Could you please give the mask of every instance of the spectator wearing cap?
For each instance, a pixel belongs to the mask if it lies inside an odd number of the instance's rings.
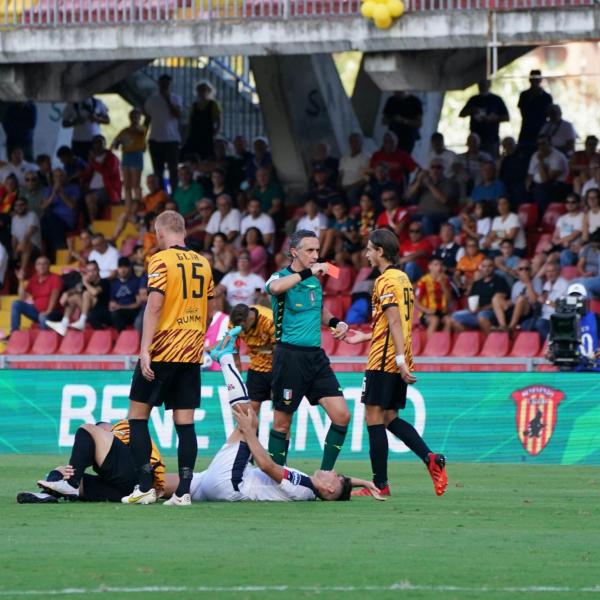
[[[360,194],[366,183],[366,177],[369,169],[370,157],[363,149],[363,136],[359,133],[354,132],[348,137],[349,152],[340,158],[339,171],[339,184],[348,198],[351,205],[355,206],[360,198]]]
[[[99,268],[99,273],[101,278],[110,279],[114,278],[117,273],[119,254],[115,247],[107,243],[104,235],[100,233],[95,233],[92,238],[92,249],[87,260],[96,262]]]
[[[556,104],[551,104],[547,110],[547,120],[540,130],[539,135],[547,137],[553,147],[562,152],[565,156],[570,157],[574,151],[577,134],[571,122],[562,119],[562,112],[560,106]]]
[[[39,168],[36,164],[25,160],[22,148],[18,147],[14,147],[9,156],[9,161],[0,168],[0,181],[4,181],[10,175],[14,175],[20,185],[25,185],[25,176],[27,172],[32,171],[38,172]]]
[[[571,266],[576,262],[577,256],[580,246],[581,238],[584,226],[584,213],[582,212],[579,197],[575,194],[569,194],[566,199],[567,212],[558,218],[553,235],[552,240],[555,249],[560,252],[560,267]]]
[[[100,100],[94,97],[89,97],[82,101],[69,103],[64,109],[62,125],[66,128],[73,128],[71,145],[73,152],[83,160],[87,160],[92,147],[93,138],[101,134],[100,125],[105,125],[110,123],[108,107]]]
[[[427,161],[426,168],[430,170],[434,160],[440,161],[443,167],[444,176],[449,178],[453,176],[454,172],[454,166],[458,160],[456,153],[446,148],[443,134],[436,132],[431,135],[430,142],[430,149]]]
[[[96,135],[92,140],[92,145],[86,167],[81,177],[85,192],[85,204],[89,221],[93,221],[98,217],[101,208],[120,202],[121,196],[121,177],[119,161],[116,155],[106,148],[106,140],[102,135]]]
[[[600,155],[597,151],[598,139],[595,135],[588,135],[585,140],[584,149],[573,153],[569,160],[569,173],[567,181],[573,184],[574,190],[582,195],[581,190],[584,184],[591,176],[591,167],[592,163],[596,164],[600,164]]]
[[[190,109],[187,139],[182,149],[182,156],[192,153],[197,154],[202,159],[211,159],[214,154],[214,138],[220,130],[222,110],[220,105],[214,98],[214,89],[210,82],[203,80],[196,85],[196,97]]]
[[[470,117],[470,131],[477,134],[481,141],[481,149],[489,154],[494,158],[498,157],[499,143],[499,126],[501,122],[508,122],[509,114],[505,104],[501,97],[490,92],[491,84],[489,80],[483,80],[478,83],[479,93],[469,98],[459,115],[461,117]]]
[[[178,182],[177,166],[179,158],[179,148],[181,141],[181,137],[179,129],[179,122],[183,107],[181,97],[171,92],[171,78],[168,74],[164,74],[159,77],[158,84],[158,90],[147,99],[144,105],[144,112],[150,125],[149,147],[152,163],[153,171],[162,181],[165,165],[168,167],[171,190],[175,190]]]
[[[133,325],[140,308],[140,302],[138,298],[139,284],[139,278],[135,276],[132,269],[130,260],[126,257],[122,257],[118,260],[117,275],[111,282],[109,309],[113,326],[120,332],[128,326]]]
[[[26,199],[19,197],[14,203],[13,207],[14,213],[11,222],[11,230],[13,257],[18,260],[21,268],[26,269],[29,265],[30,260],[35,258],[41,253],[41,245],[40,222],[38,217],[34,212],[29,210]]]
[[[53,170],[52,179],[52,185],[46,189],[41,208],[41,231],[48,256],[53,259],[57,249],[67,247],[66,237],[68,233],[76,227],[78,215],[77,206],[80,193],[78,186],[67,181],[67,175],[63,169],[58,168]]]
[[[429,241],[423,238],[421,224],[415,221],[410,224],[408,230],[409,237],[400,244],[399,252],[400,256],[398,263],[402,268],[413,283],[417,281],[427,270],[428,259],[431,255],[432,249]]]
[[[553,102],[552,96],[542,88],[542,82],[543,78],[540,70],[535,69],[530,72],[529,80],[530,86],[527,90],[521,92],[518,103],[518,107],[521,113],[522,121],[521,129],[518,141],[520,145],[533,149],[541,129],[545,123],[548,108]]]
[[[409,175],[418,169],[418,165],[408,153],[398,148],[398,140],[396,135],[392,131],[388,131],[384,134],[381,148],[372,155],[370,165],[373,170],[379,163],[384,163],[388,165],[390,179],[404,188]]]
[[[240,212],[237,208],[233,208],[233,202],[231,196],[222,193],[216,200],[216,205],[217,209],[211,216],[206,228],[205,248],[210,248],[214,235],[219,232],[225,235],[228,243],[237,243],[241,227],[241,216]]]
[[[259,200],[262,213],[268,215],[274,222],[277,228],[282,228],[285,220],[285,213],[284,208],[285,194],[283,189],[279,183],[275,181],[272,175],[272,169],[268,167],[261,167],[256,170],[256,183],[249,193],[249,198],[255,198]],[[265,234],[269,232],[262,232]]]
[[[454,181],[444,176],[442,160],[434,159],[429,170],[423,170],[419,172],[414,181],[407,190],[407,198],[414,200],[418,203],[418,217],[421,221],[424,235],[437,234],[440,225],[447,220],[452,213],[458,197],[458,187]]]
[[[81,185],[81,179],[86,167],[86,162],[72,151],[74,150],[67,146],[61,146],[57,151],[57,156],[63,166],[63,169],[66,173],[68,182],[78,184],[76,185]],[[90,155],[88,154],[86,158]]]
[[[46,328],[46,321],[60,318],[61,314],[59,299],[63,285],[61,277],[50,272],[50,260],[44,256],[39,256],[35,262],[35,272],[27,283],[23,267],[15,273],[19,282],[18,293],[18,299],[11,304],[11,333],[19,329],[22,315],[34,322],[39,323],[42,328]]]
[[[243,237],[250,228],[255,228],[260,231],[264,244],[267,248],[271,248],[274,242],[275,224],[272,217],[263,211],[260,199],[256,197],[251,197],[248,202],[247,207],[247,215],[242,218],[240,232]]]
[[[542,215],[550,203],[561,200],[564,196],[564,186],[568,173],[568,163],[564,154],[553,147],[546,136],[539,136],[537,140],[537,151],[533,153],[530,160],[526,182],[526,188],[532,195],[534,201],[538,206]]]
[[[173,199],[177,206],[177,211],[186,218],[192,217],[196,209],[196,202],[205,197],[205,191],[200,183],[193,181],[191,169],[187,164],[183,164],[178,169],[178,185],[173,194]]]

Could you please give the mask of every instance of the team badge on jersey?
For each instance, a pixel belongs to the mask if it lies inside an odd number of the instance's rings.
[[[543,385],[532,385],[514,392],[510,395],[516,404],[516,422],[518,435],[521,442],[526,451],[533,456],[538,455],[548,444],[553,434],[557,420],[558,412],[558,406],[565,396],[562,391]]]
[[[283,399],[285,404],[288,405],[291,403],[293,392],[291,389],[284,389],[283,392]]]

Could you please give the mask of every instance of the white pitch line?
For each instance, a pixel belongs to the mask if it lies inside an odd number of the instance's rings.
[[[600,594],[600,585],[588,587],[549,586],[545,585],[517,587],[470,587],[446,585],[423,585],[401,582],[385,586],[368,585],[364,586],[343,585],[325,586],[254,585],[226,586],[163,586],[121,587],[103,586],[96,588],[69,588],[49,590],[0,590],[0,596],[62,596],[92,594],[110,594],[114,593],[125,594],[198,593],[204,594],[221,593],[232,593],[298,592],[311,593],[342,592],[385,592],[390,591],[403,592],[424,591],[439,592],[492,593],[583,593]]]

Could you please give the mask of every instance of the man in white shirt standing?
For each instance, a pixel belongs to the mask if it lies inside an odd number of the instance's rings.
[[[215,234],[219,232],[226,235],[228,243],[232,243],[239,248],[239,236],[241,224],[241,214],[238,209],[232,207],[233,203],[231,196],[227,194],[222,194],[217,197],[216,202],[217,209],[211,216],[206,226],[205,248],[210,249]]]
[[[265,246],[272,250],[272,246],[275,230],[274,222],[271,216],[261,211],[261,204],[259,199],[255,198],[250,198],[247,205],[247,215],[241,221],[241,228],[240,232],[242,236],[252,227],[256,228],[261,232]]]
[[[73,128],[71,147],[75,155],[79,156],[83,160],[87,162],[92,145],[92,139],[96,136],[101,134],[100,124],[109,124],[110,120],[107,106],[100,100],[94,97],[90,97],[80,102],[71,102],[64,108],[62,125],[66,128]]]
[[[534,202],[538,205],[540,213],[543,214],[549,204],[562,198],[564,186],[568,173],[568,161],[563,153],[552,147],[548,137],[540,135],[537,139],[537,151],[531,156],[525,186],[532,194]]]
[[[25,173],[32,171],[37,173],[39,169],[37,165],[29,162],[24,159],[24,153],[22,149],[18,147],[14,147],[11,152],[9,159],[9,161],[0,168],[0,181],[2,182],[11,174],[15,176],[20,186],[25,186]]]
[[[249,252],[243,250],[239,255],[237,261],[237,271],[232,271],[226,274],[215,290],[215,297],[225,294],[228,303],[232,306],[241,303],[248,305],[255,304],[265,289],[265,280],[257,274],[252,273],[250,269],[251,265]]]
[[[146,116],[146,123],[150,125],[149,148],[154,173],[163,180],[164,167],[166,163],[169,173],[170,190],[175,190],[177,186],[177,169],[181,139],[179,124],[183,106],[182,99],[170,91],[171,83],[171,77],[167,74],[162,74],[158,81],[158,91],[147,99],[144,105],[144,112]]]
[[[103,279],[111,279],[115,277],[117,270],[119,257],[119,253],[115,247],[108,244],[103,234],[97,232],[92,239],[92,244],[93,250],[89,253],[88,262],[95,261],[98,265],[100,276]]]
[[[453,165],[459,161],[456,153],[446,148],[444,138],[442,134],[438,132],[434,132],[431,137],[431,144],[427,162],[427,169],[430,169],[433,160],[438,160],[442,162],[444,169],[444,177],[450,177],[454,174]]]
[[[366,182],[365,177],[369,169],[370,161],[370,155],[363,151],[363,138],[361,134],[357,132],[350,134],[348,141],[350,149],[349,154],[343,155],[339,162],[340,184],[352,205],[357,204],[359,199],[360,193]]]
[[[312,231],[319,237],[328,227],[328,220],[325,214],[321,212],[316,199],[309,197],[306,201],[304,207],[306,212],[305,216],[301,217],[296,225],[295,231],[304,230]]]
[[[581,210],[579,197],[573,193],[567,196],[566,201],[567,212],[558,218],[553,235],[552,242],[557,249],[560,249],[560,263],[561,267],[574,265],[577,260],[583,228],[584,214]]]
[[[21,269],[26,269],[31,259],[36,259],[40,252],[41,245],[40,222],[38,216],[32,211],[28,210],[27,201],[23,198],[18,198],[14,204],[14,213],[11,223],[11,236],[12,240],[13,256],[19,260]]]

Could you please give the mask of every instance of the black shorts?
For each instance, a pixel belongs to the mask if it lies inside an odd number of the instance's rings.
[[[397,410],[404,409],[406,405],[407,391],[407,383],[404,381],[399,373],[389,373],[382,371],[367,370],[364,376],[361,400],[362,404],[379,406],[386,410]]]
[[[156,377],[153,381],[149,381],[143,377],[140,366],[138,361],[133,375],[129,399],[154,406],[165,405],[165,409],[195,409],[200,407],[201,388],[199,363],[152,362],[151,366]]]
[[[133,458],[129,447],[116,437],[101,467],[94,465],[94,469],[97,475],[83,474],[83,500],[97,502],[103,501],[120,502],[121,498],[131,493],[138,480]]]
[[[317,405],[320,399],[327,397],[343,397],[343,393],[338,381],[330,365],[329,359],[321,348],[304,348],[278,343],[275,347],[273,355],[273,379],[272,383],[273,401],[273,408],[282,412],[291,413],[295,412],[304,396],[308,399],[311,405]]]
[[[248,368],[246,384],[250,400],[260,402],[266,401],[271,399],[272,389],[271,391],[272,381],[272,371],[266,372],[259,372]]]

